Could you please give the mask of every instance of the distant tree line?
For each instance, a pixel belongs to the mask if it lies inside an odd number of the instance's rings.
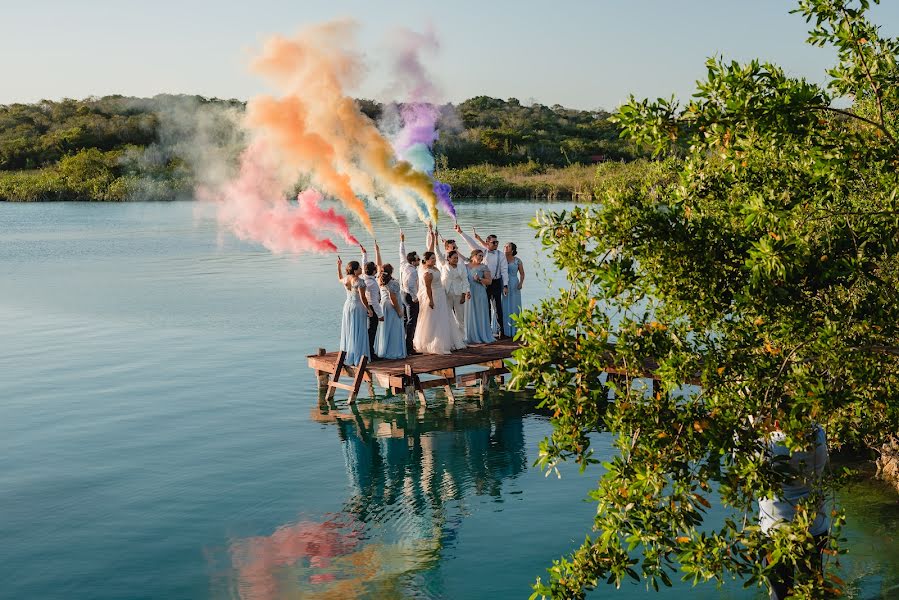
[[[67,199],[120,200],[133,195],[139,189],[163,199],[188,194],[192,186],[191,160],[172,149],[171,138],[181,135],[187,140],[193,132],[176,130],[185,124],[184,113],[244,110],[242,101],[179,95],[161,95],[147,99],[116,95],[98,98],[46,100],[31,104],[0,105],[0,200],[44,200]],[[442,106],[441,136],[435,148],[439,167],[445,171],[483,165],[498,166],[530,165],[530,169],[586,165],[608,161],[629,161],[639,156],[633,144],[619,139],[620,129],[610,120],[611,114],[602,110],[586,111],[537,104],[525,105],[513,98],[506,100],[479,96],[455,105]],[[376,101],[360,99],[360,110],[377,121],[386,109]],[[217,134],[224,138],[234,137],[220,126],[234,128],[233,122],[221,121]],[[173,112],[181,111],[181,121],[170,119]]]

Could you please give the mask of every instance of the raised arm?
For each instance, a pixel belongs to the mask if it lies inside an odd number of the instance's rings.
[[[457,223],[456,227],[456,231],[465,241],[471,250],[488,250],[486,245],[478,243],[475,239],[465,233]]]
[[[405,246],[405,237],[404,233],[401,228],[400,233],[399,257],[400,259],[399,263],[401,266],[408,264],[406,256],[407,254]]]
[[[442,268],[445,263],[445,257],[441,248],[443,244],[442,241],[437,240],[442,240],[442,236],[440,236],[438,232],[434,232],[433,236],[434,242],[434,250],[438,267],[438,268]]]
[[[364,246],[360,243],[359,245],[361,252],[361,257],[363,269],[364,269],[364,267],[367,263],[368,262],[368,258],[367,251]]]
[[[431,224],[429,224],[427,238],[427,251],[431,252],[435,251],[436,241],[436,237],[434,234],[433,229]]]
[[[381,255],[380,248],[376,240],[375,245],[376,265],[379,274],[382,268],[382,260]]]
[[[485,240],[478,234],[475,228],[472,228],[473,233],[475,238],[483,247],[487,248],[487,244]]]
[[[343,282],[343,278],[342,273],[343,270],[342,265],[342,260],[339,255],[337,258],[337,268],[338,280],[342,282]]]

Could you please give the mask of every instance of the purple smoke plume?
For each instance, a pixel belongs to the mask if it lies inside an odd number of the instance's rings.
[[[451,186],[434,178],[435,164],[432,147],[440,135],[437,125],[441,110],[434,102],[437,92],[421,60],[421,52],[425,50],[435,52],[439,46],[434,32],[430,30],[424,33],[418,33],[405,30],[398,33],[398,48],[394,67],[404,85],[410,86],[409,95],[411,101],[402,105],[400,109],[403,125],[394,140],[394,147],[401,158],[408,161],[417,169],[425,172],[432,178],[439,206],[455,220],[456,211],[451,199]]]

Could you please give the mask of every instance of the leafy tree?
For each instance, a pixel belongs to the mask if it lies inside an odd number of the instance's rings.
[[[777,65],[708,60],[708,75],[690,102],[630,100],[616,115],[626,137],[669,157],[666,177],[651,184],[632,184],[610,191],[597,206],[537,217],[538,236],[568,279],[569,291],[519,316],[525,347],[517,352],[514,384],[531,383],[553,414],[554,432],[541,446],[540,463],[546,468],[573,459],[584,468],[597,462],[589,443],[594,432],[611,432],[616,448],[591,496],[597,505],[593,536],[549,569],[549,581],[537,580],[534,597],[580,598],[603,581],[618,585],[629,576],[657,589],[678,574],[691,582],[741,580],[748,586],[765,584],[778,565],[809,565],[815,548],[807,527],[820,501],[840,480],[832,475],[800,509],[793,523],[767,536],[759,529],[756,500],[774,494],[790,475],[765,458],[761,443],[779,426],[793,450],[808,448],[814,422],[825,425],[832,448],[848,445],[878,449],[899,432],[899,170],[896,116],[899,112],[899,41],[884,37],[866,17],[869,0],[799,0],[797,11],[811,24],[809,43],[836,48],[838,59],[826,88],[788,76]],[[835,507],[824,575],[811,568],[796,581],[795,597],[820,598],[838,594],[843,584],[836,573],[842,512]],[[652,370],[659,381],[654,388],[638,377]],[[841,97],[856,101],[851,109],[834,104]],[[626,375],[605,378],[611,364]],[[719,504],[713,520],[706,511]]]

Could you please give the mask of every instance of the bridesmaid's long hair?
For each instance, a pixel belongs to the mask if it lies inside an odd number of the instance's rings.
[[[382,272],[380,278],[380,286],[387,286],[392,279],[393,267],[390,263],[382,265]]]
[[[346,266],[346,275],[354,275],[356,271],[360,268],[360,263],[357,261],[350,261]]]
[[[421,262],[427,262],[431,258],[435,256],[435,253],[432,251],[427,251],[422,255],[423,261]]]

